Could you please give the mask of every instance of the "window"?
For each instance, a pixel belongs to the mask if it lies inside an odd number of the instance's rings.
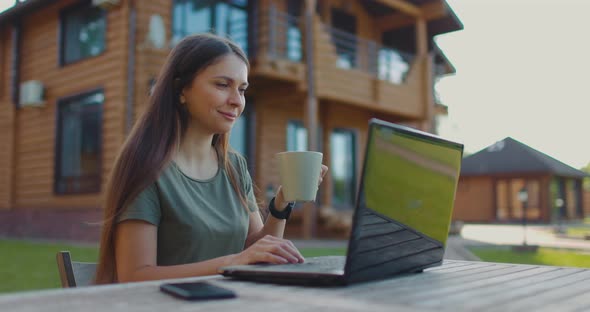
[[[287,129],[287,151],[308,151],[307,133],[307,129],[303,125],[302,121],[296,121],[292,120],[288,122]]]
[[[58,102],[57,138],[54,191],[58,194],[85,193],[99,192],[101,180],[101,163],[102,115],[104,96],[102,90],[77,96],[62,100]]]
[[[230,144],[232,148],[242,155],[247,156],[247,125],[248,121],[246,120],[246,116],[241,115],[236,121],[231,131],[230,138]]]
[[[357,33],[356,21],[356,17],[340,9],[333,8],[331,11],[332,17],[332,27],[334,28],[332,32],[332,39],[334,42],[336,48],[336,52],[338,56],[337,62],[337,66],[341,68],[348,69],[356,67],[357,42],[356,31]]]
[[[298,62],[302,60],[302,37],[301,32],[299,28],[299,23],[301,16],[301,11],[303,3],[299,0],[287,0],[287,14],[288,12],[287,21],[288,26],[287,35],[287,58],[293,61]]]
[[[193,34],[207,32],[211,32],[221,36],[226,36],[238,44],[244,51],[248,50],[247,41],[248,43],[248,15],[246,10],[247,4],[247,0],[228,0],[224,1],[218,0],[201,1],[189,0],[174,0],[173,13],[172,30],[173,42],[177,42],[186,36]]]
[[[64,10],[61,14],[61,43],[60,64],[64,65],[101,54],[105,50],[106,26],[106,14],[104,10],[87,4],[83,6],[77,6]]]
[[[508,186],[508,182],[505,180],[500,180],[496,182],[496,216],[497,220],[501,221],[505,221],[510,219],[510,204]]]
[[[241,115],[236,121],[233,126],[231,131],[230,138],[230,142],[231,147],[245,157],[248,158],[251,150],[250,141],[249,137],[252,130],[251,125],[252,127],[251,119],[252,113],[250,99],[246,99],[247,103],[245,109]]]
[[[253,126],[254,124],[254,113],[252,100],[250,98],[246,98],[246,106],[244,111],[234,124],[230,133],[229,144],[234,150],[246,158],[249,170],[254,171],[254,165],[253,160],[255,159],[254,150],[255,139],[253,137],[255,129]]]
[[[410,68],[411,56],[405,55],[401,52],[390,48],[382,48],[379,50],[378,63],[379,63],[378,72],[379,79],[389,81],[395,84],[402,84],[405,80]]]
[[[335,129],[332,133],[330,139],[330,152],[331,158],[330,167],[330,171],[332,175],[332,206],[336,209],[352,209],[355,204],[356,182],[356,143],[354,131],[349,129]]]
[[[566,209],[567,217],[572,219],[577,217],[578,204],[577,202],[578,198],[576,194],[575,180],[571,179],[567,179],[565,183],[565,188],[566,190],[565,195]]]
[[[532,179],[511,178],[513,179],[501,179],[496,182],[496,216],[499,221],[520,220],[526,215],[528,220],[538,220],[541,216],[541,185],[539,180]],[[527,201],[522,202],[518,195],[522,190],[526,190],[528,195]]]

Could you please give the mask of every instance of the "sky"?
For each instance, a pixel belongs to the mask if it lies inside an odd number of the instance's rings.
[[[16,2],[13,0],[0,0],[0,11],[2,11],[13,5]]]
[[[590,0],[447,0],[464,25],[464,30],[438,36],[435,40],[457,69],[456,75],[442,78],[436,86],[442,102],[449,107],[449,115],[440,122],[439,135],[463,142],[467,152],[473,153],[509,136],[576,168],[580,168],[590,163],[590,22]]]
[[[449,115],[440,121],[439,134],[444,137],[462,142],[467,153],[473,153],[509,136],[576,168],[580,168],[590,163],[590,20],[587,16],[590,11],[590,0],[447,0],[464,25],[464,30],[438,36],[435,40],[457,69],[456,75],[443,77],[436,87],[443,103],[449,107]],[[15,0],[0,0],[0,11],[13,4]]]

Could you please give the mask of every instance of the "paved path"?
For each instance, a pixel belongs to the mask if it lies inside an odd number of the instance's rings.
[[[523,243],[525,231],[521,225],[477,225],[465,224],[461,233],[463,238],[470,241],[469,243],[474,244],[478,243],[500,245],[518,245]],[[590,241],[581,239],[575,239],[559,237],[554,234],[552,226],[542,225],[534,225],[532,226],[527,226],[526,232],[527,244],[532,245],[538,245],[543,247],[562,248],[568,248],[590,251]]]
[[[482,260],[469,251],[466,247],[470,244],[467,240],[460,236],[450,236],[447,241],[444,258],[446,259],[455,260],[482,261]]]

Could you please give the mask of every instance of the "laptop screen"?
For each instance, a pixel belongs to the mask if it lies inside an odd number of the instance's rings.
[[[356,210],[354,217],[346,270],[352,279],[364,280],[372,278],[377,275],[416,270],[441,263],[444,252],[454,203],[455,192],[459,176],[463,146],[426,133],[373,119],[370,124],[363,171]]]
[[[446,141],[411,131],[380,124],[372,124],[367,149],[363,185],[360,196],[364,199],[364,205],[377,213],[399,222],[443,244],[446,244],[454,200],[456,187],[458,180],[462,155],[462,146]]]

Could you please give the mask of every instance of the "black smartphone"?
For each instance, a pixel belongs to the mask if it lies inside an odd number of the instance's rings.
[[[187,300],[199,300],[222,299],[235,298],[236,294],[231,290],[217,286],[204,282],[189,282],[185,283],[168,283],[160,285],[160,289],[161,291],[176,297]]]

